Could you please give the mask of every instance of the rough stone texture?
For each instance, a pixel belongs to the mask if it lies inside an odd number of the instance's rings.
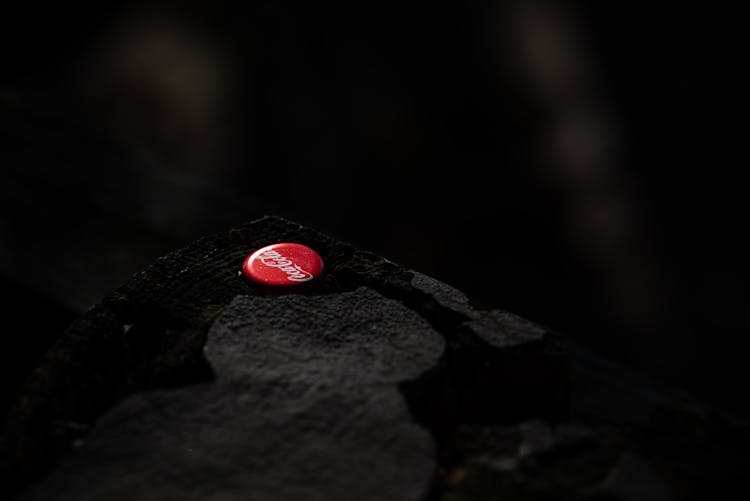
[[[217,320],[209,332],[205,352],[219,382],[248,380],[301,382],[310,386],[360,387],[378,385],[396,385],[416,378],[436,365],[444,349],[444,338],[421,317],[398,301],[388,299],[367,287],[353,291],[332,295],[310,297],[294,295],[271,298],[238,296]]]
[[[73,323],[31,375],[4,424],[0,453],[4,498],[18,493],[21,499],[440,499],[581,500],[604,499],[744,499],[749,491],[743,465],[750,442],[747,424],[639,377],[576,346],[566,350],[559,335],[507,312],[479,310],[460,292],[438,281],[281,218],[266,218],[200,240],[155,262]],[[238,273],[244,257],[258,247],[281,241],[296,241],[319,250],[326,263],[326,274],[310,287],[281,293],[248,282]]]
[[[308,385],[255,383],[249,386],[239,384],[199,385],[183,389],[140,394],[127,398],[102,417],[79,449],[63,461],[49,476],[26,492],[20,499],[98,500],[169,499],[191,500],[402,499],[421,499],[434,474],[434,449],[427,431],[403,419],[409,414],[400,395],[393,390],[385,389],[356,393],[334,389],[312,391]]]
[[[431,487],[436,468],[434,445],[428,432],[414,422],[396,384],[416,378],[435,365],[444,348],[444,338],[412,310],[367,288],[325,296],[236,297],[209,331],[205,351],[217,383],[130,397],[105,414],[75,453],[21,499],[117,500],[144,499],[264,499],[273,500],[318,499],[404,500],[423,499]]]
[[[448,285],[433,278],[418,272],[413,272],[413,276],[411,284],[415,289],[432,297],[439,306],[467,319],[474,319],[479,316],[478,312],[469,304],[469,298],[460,291]]]
[[[266,419],[239,421],[204,444],[212,452],[212,440],[238,441],[237,449],[252,454],[295,445],[302,450],[324,448],[321,454],[351,459],[338,463],[351,469],[337,473],[350,479],[332,483],[327,475],[310,473],[298,488],[334,499],[352,499],[338,487],[352,483],[365,470],[381,488],[361,489],[377,500],[395,489],[406,499],[424,498],[436,471],[433,439],[414,420],[440,434],[464,417],[456,402],[464,391],[461,363],[451,368],[452,353],[461,347],[460,337],[475,338],[463,324],[483,317],[460,293],[434,280],[292,222],[270,217],[198,241],[155,262],[76,321],[36,369],[6,421],[3,436],[3,472],[13,480],[4,486],[11,493],[39,478],[61,457],[68,458],[25,494],[31,498],[77,497],[105,492],[112,498],[131,490],[134,479],[160,474],[166,490],[152,493],[154,497],[180,488],[179,478],[196,478],[175,459],[166,473],[153,466],[155,458],[175,452],[166,443],[177,443],[194,426],[211,427],[199,402],[216,409],[218,415],[235,415],[228,407],[233,392],[240,401],[263,402],[265,392],[289,390],[288,401],[278,396],[279,417],[269,408]],[[326,262],[327,273],[312,286],[285,296],[249,282],[238,274],[242,260],[253,249],[279,241],[296,241],[317,249]],[[251,492],[274,500],[298,481],[280,471],[274,480],[242,463],[207,485],[217,489],[221,478],[256,478],[233,491],[238,496]],[[484,418],[496,412],[509,382],[500,380],[485,383],[487,402],[479,401],[471,390],[472,413]],[[338,432],[355,440],[326,448],[326,437],[292,433],[283,423],[318,422],[320,430],[329,430],[328,444]],[[282,419],[285,405],[300,405],[304,409],[325,409],[320,403],[331,397],[326,391],[339,395],[340,405],[330,407],[330,414],[308,414],[299,420]],[[278,461],[285,459],[304,463],[304,456],[279,454]],[[545,383],[558,386],[567,384],[563,373]],[[193,412],[176,412],[193,400],[198,408]],[[266,442],[239,440],[243,436],[263,436]],[[132,421],[133,434],[116,431],[125,429],[124,420]],[[148,414],[151,408],[169,417],[162,420]],[[128,461],[128,477],[116,476]],[[509,400],[506,406],[513,416],[519,412]],[[411,480],[409,486],[398,484],[399,478]],[[323,464],[305,468],[329,470]],[[377,430],[386,421],[391,430]],[[83,474],[93,467],[98,475]],[[350,415],[362,416],[355,424]]]

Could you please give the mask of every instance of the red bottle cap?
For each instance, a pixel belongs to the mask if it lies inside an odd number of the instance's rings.
[[[261,284],[276,286],[293,286],[310,282],[317,278],[323,271],[324,264],[322,259],[318,253],[309,247],[295,243],[278,243],[256,250],[245,259],[242,269],[243,274],[250,279]]]

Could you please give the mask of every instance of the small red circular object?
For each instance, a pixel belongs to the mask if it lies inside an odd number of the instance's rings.
[[[317,252],[309,247],[300,244],[284,242],[267,246],[257,250],[248,256],[243,263],[242,272],[248,278],[259,283],[272,286],[290,286],[299,285],[311,282],[321,275],[324,267],[323,260]]]

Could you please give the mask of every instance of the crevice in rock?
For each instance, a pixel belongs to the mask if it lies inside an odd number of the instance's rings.
[[[346,264],[354,262],[360,265],[336,270],[340,284],[351,287],[365,283],[385,296],[399,301],[427,320],[446,340],[445,350],[437,364],[417,378],[398,385],[415,420],[431,432],[436,442],[439,469],[426,499],[432,501],[443,498],[446,475],[455,470],[460,454],[456,449],[456,433],[465,433],[474,426],[511,426],[535,417],[553,425],[569,419],[569,399],[568,362],[559,335],[545,330],[525,337],[524,325],[513,325],[518,318],[501,312],[495,313],[475,309],[468,301],[446,306],[432,294],[418,289],[412,285],[415,274],[374,255],[358,252],[341,261]],[[507,339],[486,339],[481,336],[483,328],[511,331],[503,333]],[[509,326],[499,323],[507,319]]]

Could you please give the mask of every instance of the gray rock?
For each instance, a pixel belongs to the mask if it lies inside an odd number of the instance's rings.
[[[413,272],[413,278],[411,281],[411,286],[418,290],[427,294],[433,298],[442,307],[469,318],[478,318],[479,314],[470,304],[467,296],[457,289],[433,278],[418,272]]]
[[[370,388],[358,393],[333,388],[312,390],[309,385],[270,383],[200,385],[178,390],[139,394],[126,399],[102,417],[80,447],[41,482],[20,498],[26,500],[193,500],[422,500],[431,484],[435,468],[434,447],[427,431],[410,421],[402,396],[392,387]]]
[[[302,499],[339,500],[420,500],[428,493],[436,469],[434,446],[428,432],[414,422],[396,385],[419,376],[435,365],[444,348],[444,339],[421,318],[401,304],[364,287],[352,292],[324,296],[236,297],[209,330],[205,351],[218,383],[129,397],[103,416],[75,453],[22,499],[34,500],[225,499],[287,500]]]
[[[269,217],[200,240],[159,259],[75,321],[33,372],[4,425],[0,449],[0,471],[9,481],[0,486],[6,498],[32,483],[21,499],[422,499],[435,494],[440,482],[434,472],[454,429],[462,423],[508,423],[535,417],[555,421],[567,413],[567,384],[565,358],[559,336],[509,315],[476,310],[459,290],[300,225],[278,218]],[[280,241],[294,241],[314,247],[326,262],[326,273],[312,285],[292,291],[275,291],[247,281],[238,273],[244,257],[257,248]]]
[[[527,320],[507,312],[499,310],[492,310],[475,318],[465,324],[466,328],[480,339],[493,348],[500,349],[531,345],[535,343],[541,343],[545,337],[551,335],[549,331]]]
[[[280,380],[327,386],[395,385],[415,378],[435,366],[444,349],[445,339],[421,317],[398,301],[386,298],[372,290],[364,287],[352,292],[321,296],[292,295],[277,297],[237,296],[209,331],[205,352],[218,381],[257,380]]]

